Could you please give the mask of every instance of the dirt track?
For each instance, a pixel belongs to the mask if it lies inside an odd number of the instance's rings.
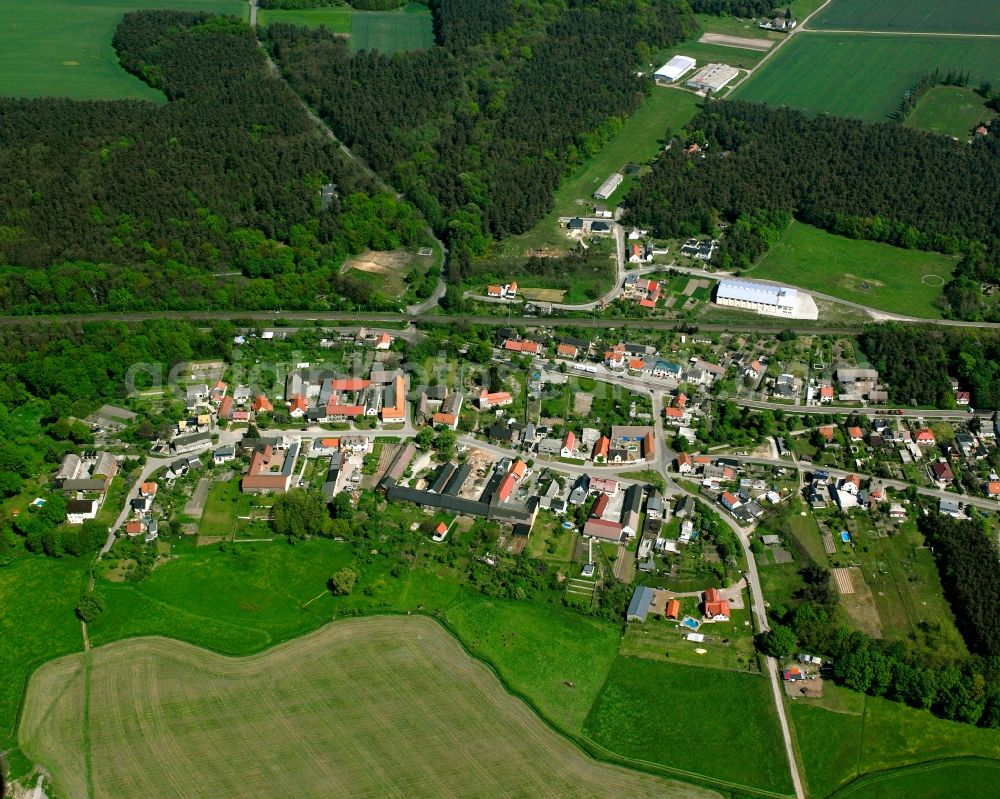
[[[740,37],[708,32],[705,32],[698,41],[704,43],[746,49],[755,50],[764,52],[770,50],[774,44],[774,40]]]

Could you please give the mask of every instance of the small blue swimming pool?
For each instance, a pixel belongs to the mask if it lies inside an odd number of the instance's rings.
[[[687,615],[681,622],[682,625],[689,628],[689,629],[696,630],[700,627],[700,623],[695,619]]]
[[[851,543],[851,537],[848,531],[841,531],[841,536],[842,542],[847,543]]]

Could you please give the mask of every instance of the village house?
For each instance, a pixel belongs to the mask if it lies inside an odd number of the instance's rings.
[[[510,393],[505,391],[491,392],[484,388],[479,395],[478,402],[480,410],[490,410],[494,408],[509,406],[513,403],[513,399]]]
[[[704,603],[705,619],[712,621],[717,622],[730,620],[730,606],[727,600],[722,599],[720,591],[715,588],[709,588],[704,595]]]

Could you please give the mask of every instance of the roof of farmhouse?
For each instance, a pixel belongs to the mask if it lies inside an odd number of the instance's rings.
[[[736,280],[721,280],[718,286],[717,293],[717,299],[727,299],[787,307],[793,307],[797,293],[796,289],[780,286]]]

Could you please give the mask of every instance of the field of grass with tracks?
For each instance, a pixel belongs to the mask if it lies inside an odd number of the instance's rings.
[[[986,106],[983,98],[970,88],[950,86],[936,86],[929,90],[926,95],[919,100],[916,107],[907,117],[904,124],[908,127],[953,137],[963,141],[971,139],[974,128],[980,123],[996,116],[996,112]]]
[[[596,762],[541,722],[528,706],[508,693],[486,666],[468,656],[457,641],[432,620],[423,617],[346,620],[252,658],[230,659],[168,639],[133,639],[47,663],[31,680],[20,737],[24,751],[46,765],[70,799],[92,796],[139,797],[214,796],[378,797],[383,796],[442,797],[519,795],[541,797],[618,796],[712,797],[709,791]]]
[[[783,744],[768,680],[763,676],[673,664],[636,657],[617,658],[603,690],[586,721],[584,732],[592,739],[610,749],[636,759],[661,764],[764,790],[790,793],[792,788],[787,761],[781,755]],[[725,721],[719,722],[718,708],[725,708]]]
[[[112,45],[113,32],[127,11],[168,7],[172,9],[234,15],[242,19],[248,19],[248,4],[242,0],[50,0],[6,0],[0,20],[3,45],[0,49],[0,96],[42,97],[47,96],[68,97],[74,99],[144,99],[162,102],[164,96],[121,68]]]
[[[376,50],[388,54],[397,52],[430,48],[434,44],[431,15],[426,5],[411,3],[401,9],[390,11],[361,11],[343,6],[337,6],[298,10],[273,9],[258,11],[258,23],[264,25],[275,22],[312,27],[324,26],[333,32],[350,37],[350,45],[353,50]]]
[[[940,785],[967,772],[969,766],[959,763],[941,764],[940,759],[974,756],[990,759],[994,767],[983,765],[977,779],[975,792],[948,792],[954,796],[997,796],[996,769],[1000,768],[1000,733],[935,718],[929,713],[879,698],[867,697],[826,683],[824,698],[817,700],[797,700],[791,704],[791,718],[811,795],[827,796],[860,775],[879,772],[879,781],[870,783],[870,788],[845,791],[844,795],[874,799],[878,797],[932,797],[946,794],[912,792],[922,783],[918,774],[927,773],[937,775],[929,785]],[[935,766],[931,771],[887,771],[928,762]]]
[[[950,280],[957,262],[955,258],[937,253],[904,249],[881,243],[846,238],[794,221],[778,243],[767,252],[747,274],[751,278],[775,280],[888,312],[925,318],[940,318],[942,312],[934,304],[946,282]]]
[[[795,108],[814,114],[826,113],[875,121],[887,121],[896,109],[904,93],[922,77],[937,68],[944,72],[951,70],[968,71],[970,86],[1000,78],[1000,40],[953,37],[911,37],[871,34],[840,34],[803,31],[797,34],[756,73],[743,83],[733,94],[739,99]]]
[[[890,3],[871,0],[835,0],[812,19],[808,25],[815,29],[896,31],[958,33],[1000,34],[1000,5],[982,0],[950,0],[946,5],[936,0],[898,0]]]

